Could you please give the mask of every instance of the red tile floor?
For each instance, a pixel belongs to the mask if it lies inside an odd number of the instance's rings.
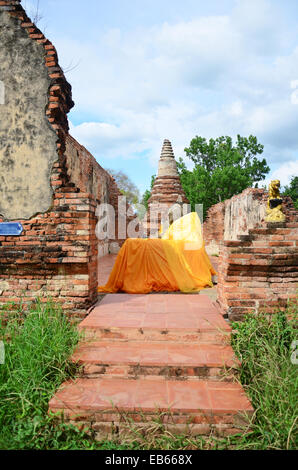
[[[75,381],[63,384],[50,402],[50,410],[54,412],[62,411],[69,420],[87,424],[96,431],[109,432],[117,422],[117,430],[123,420],[123,413],[127,414],[136,422],[150,420],[159,412],[166,412],[161,417],[168,426],[170,417],[175,432],[191,427],[193,433],[208,435],[212,432],[227,435],[241,431],[253,409],[242,388],[235,378],[235,373],[239,363],[230,345],[231,328],[219,313],[215,303],[216,289],[206,289],[198,294],[167,293],[142,295],[112,294],[105,295],[79,326],[79,330],[84,333],[84,337],[71,358],[82,365],[81,377]],[[105,284],[117,256],[108,256],[100,259],[99,285]]]

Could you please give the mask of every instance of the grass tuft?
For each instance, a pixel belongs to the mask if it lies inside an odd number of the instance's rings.
[[[57,424],[56,420],[47,416],[48,404],[49,400],[63,381],[75,376],[76,371],[69,359],[79,338],[77,330],[63,314],[60,308],[51,301],[43,305],[38,299],[25,314],[21,308],[11,309],[11,305],[2,309],[0,313],[0,339],[4,341],[5,349],[5,363],[0,366],[0,449],[34,449],[77,448],[78,441],[83,435],[74,427],[63,424]]]
[[[297,338],[297,304],[289,306],[286,312],[277,312],[271,315],[264,313],[247,316],[244,322],[234,324],[234,333],[232,337],[232,345],[242,364],[240,371],[240,380],[252,402],[255,412],[250,434],[244,437],[243,445],[256,449],[292,449],[297,448],[298,441],[297,430],[297,403],[298,367],[291,359],[292,350],[291,346]]]

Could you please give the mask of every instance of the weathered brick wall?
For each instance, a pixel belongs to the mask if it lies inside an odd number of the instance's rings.
[[[206,219],[203,225],[203,234],[206,250],[209,255],[219,255],[219,246],[220,242],[224,237],[224,229],[225,207],[225,203],[223,202],[215,205],[210,208],[207,214]]]
[[[103,202],[108,202],[114,206],[117,213],[119,191],[113,178],[99,165],[91,154],[68,134],[68,124],[67,113],[73,105],[71,94],[71,87],[66,80],[58,62],[56,49],[33,24],[17,0],[4,1],[0,0],[0,15],[5,18],[6,24],[10,24],[7,15],[13,18],[13,45],[24,58],[28,52],[27,39],[34,42],[35,61],[41,69],[43,65],[50,80],[44,80],[38,92],[48,99],[47,107],[41,102],[36,103],[38,112],[46,119],[48,131],[55,136],[56,147],[48,157],[50,171],[48,183],[52,193],[47,210],[41,208],[31,215],[20,216],[17,220],[5,217],[5,213],[0,214],[0,223],[7,220],[21,222],[25,231],[18,237],[0,236],[0,304],[23,299],[24,306],[38,296],[44,301],[50,296],[61,302],[64,309],[74,316],[86,315],[88,307],[97,300],[98,256],[100,246],[109,240],[98,243],[95,233],[97,218],[95,214],[97,205]],[[30,74],[30,80],[34,80],[34,61],[29,68],[18,70],[19,78],[29,79],[21,74]],[[12,152],[11,157],[17,165],[22,165],[22,155]],[[31,98],[20,90],[24,97],[24,103]],[[4,54],[9,58],[10,51],[4,47]],[[35,157],[37,160],[43,156],[37,152]],[[36,187],[40,182],[37,175],[35,181]],[[14,77],[5,77],[7,83]],[[27,196],[30,205],[30,190]],[[25,198],[24,194],[20,193],[19,198]],[[17,138],[14,144],[18,145]]]
[[[76,188],[62,187],[55,192],[52,210],[28,220],[20,220],[24,228],[23,234],[19,237],[0,237],[0,303],[16,302],[22,299],[25,304],[39,297],[45,300],[49,295],[63,304],[65,309],[76,315],[85,315],[85,309],[97,299],[97,240],[95,236],[95,205],[89,194],[78,193]]]
[[[262,225],[265,219],[267,197],[263,189],[253,188],[248,188],[241,193],[234,196],[230,199],[212,206],[209,210],[203,226],[205,244],[208,254],[219,254],[219,247],[222,240],[236,240],[239,235],[247,234],[249,229]]]
[[[98,268],[100,264],[98,257],[100,246],[105,242],[99,242],[96,237],[95,230],[97,219],[95,215],[96,208],[100,200],[96,199],[93,194],[84,192],[69,180],[66,166],[61,167],[60,163],[55,163],[52,176],[52,185],[54,189],[53,205],[50,211],[28,220],[17,220],[23,224],[24,231],[20,237],[0,237],[0,303],[14,302],[23,299],[25,303],[31,301],[38,296],[45,299],[49,296],[53,297],[61,303],[65,309],[77,315],[85,315],[87,307],[96,301],[98,296],[97,291]],[[107,183],[107,195],[109,202],[117,207],[119,191],[112,177],[104,172],[104,176]],[[123,244],[124,240],[115,239],[106,242]],[[92,160],[98,172],[104,171],[96,162]],[[82,189],[86,181],[86,172],[82,180]]]
[[[110,203],[110,187],[112,178],[97,162],[91,153],[86,148],[76,141],[73,137],[68,134],[66,137],[66,149],[65,154],[66,158],[67,174],[72,182],[84,192],[90,193],[99,202],[103,202]],[[117,195],[120,193],[116,187]]]
[[[52,189],[50,183],[52,166],[64,153],[64,137],[68,130],[67,114],[73,105],[70,88],[59,65],[56,51],[54,47],[33,24],[17,1],[0,1],[0,76],[4,90],[4,102],[0,104],[0,214],[8,220],[19,218],[29,218],[39,212],[44,212],[50,208],[52,200]]]
[[[224,240],[237,240],[239,235],[246,235],[250,229],[260,226],[264,223],[266,215],[267,196],[263,189],[253,188],[247,188],[241,193],[232,197],[230,200],[225,201],[224,235]]]
[[[286,223],[279,225],[274,224],[268,225],[265,221],[268,193],[262,189],[248,188],[240,194],[224,202],[210,208],[204,226],[204,237],[206,248],[209,254],[219,254],[218,263],[218,300],[222,313],[228,315],[231,320],[241,320],[247,312],[256,312],[265,307],[269,310],[277,306],[285,307],[288,299],[297,298],[298,261],[297,257],[298,243],[298,214],[290,197],[283,198],[283,210],[286,216]]]
[[[97,221],[95,214],[97,204],[92,194],[83,192],[70,181],[67,172],[65,160],[63,166],[60,162],[55,163],[52,171],[51,184],[54,192],[52,208],[44,214],[39,214],[28,220],[17,220],[23,224],[24,232],[18,237],[0,237],[0,303],[15,302],[23,299],[24,306],[38,296],[43,300],[52,297],[63,305],[64,309],[77,316],[86,315],[86,308],[97,300],[98,254],[98,243],[95,233],[95,228]]]
[[[119,203],[118,198],[123,196],[117,186],[113,177],[99,165],[91,153],[83,146],[76,141],[69,133],[66,137],[66,152],[65,150],[67,172],[68,178],[83,192],[89,193],[94,201],[97,205],[104,203],[113,205],[115,213],[115,239],[110,240],[107,238],[98,242],[98,248],[99,256],[103,256],[111,251],[114,251],[124,243],[127,233],[123,239],[118,239],[118,209]],[[126,225],[131,221],[133,217],[127,216]],[[126,206],[126,214],[129,210],[128,203]]]
[[[265,221],[268,194],[264,189],[254,188],[248,188],[241,193],[234,196],[230,199],[212,206],[209,210],[203,226],[204,239],[206,248],[209,254],[219,254],[220,243],[224,240],[237,240],[239,236],[248,234],[249,230],[258,227],[262,227]],[[295,209],[290,197],[286,197],[283,201],[284,211],[289,222],[295,220]]]
[[[222,312],[228,315],[231,320],[241,320],[246,313],[257,312],[262,309],[269,311],[274,307],[284,307],[289,299],[297,299],[298,279],[298,218],[296,213],[296,222],[287,222],[283,224],[264,224],[262,228],[250,229],[248,235],[240,236],[237,241],[222,241],[220,249],[218,285],[218,299]]]

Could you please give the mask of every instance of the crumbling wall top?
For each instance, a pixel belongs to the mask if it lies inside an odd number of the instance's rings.
[[[48,73],[51,80],[49,103],[47,111],[47,115],[50,122],[58,134],[63,130],[66,134],[69,130],[67,114],[74,105],[72,98],[72,90],[71,86],[66,79],[63,71],[59,64],[57,51],[52,43],[44,35],[28,16],[21,4],[21,0],[0,0],[0,11],[7,11],[13,17],[19,20],[20,27],[25,29],[29,37],[43,47],[45,55],[45,64],[48,69]]]

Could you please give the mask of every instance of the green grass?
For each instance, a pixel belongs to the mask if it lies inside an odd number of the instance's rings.
[[[297,376],[298,366],[291,363],[291,343],[297,339],[297,305],[288,308],[287,312],[279,312],[271,316],[263,314],[248,316],[244,322],[233,325],[234,332],[232,338],[233,348],[243,363],[238,375],[256,411],[248,430],[244,434],[224,439],[211,436],[207,439],[187,436],[175,436],[165,430],[158,415],[154,421],[150,432],[144,433],[132,424],[127,435],[97,442],[89,435],[68,424],[59,423],[57,419],[47,414],[49,400],[63,381],[76,375],[77,371],[69,359],[79,339],[76,329],[51,300],[45,305],[37,301],[25,315],[20,307],[14,314],[9,308],[0,310],[0,337],[5,343],[5,364],[0,366],[0,449],[54,449],[58,450],[81,449],[133,450],[142,449],[292,449],[297,448]],[[8,323],[1,321],[5,317],[9,317]],[[286,320],[290,312],[292,319]]]
[[[247,317],[245,322],[234,325],[234,333],[232,341],[233,348],[242,362],[240,373],[240,380],[249,395],[255,410],[255,417],[251,426],[252,432],[245,439],[246,448],[263,449],[293,449],[298,447],[298,424],[297,419],[298,403],[297,399],[298,385],[298,365],[291,362],[291,346],[294,340],[298,340],[297,304],[288,307],[287,312],[280,312],[270,315],[264,313],[257,316],[252,315]]]
[[[75,428],[62,424],[57,424],[56,420],[47,416],[48,402],[57,388],[66,379],[75,375],[74,365],[70,363],[69,358],[78,340],[78,334],[76,329],[62,313],[60,309],[50,301],[43,305],[38,301],[32,305],[29,311],[24,314],[20,305],[19,311],[13,311],[8,307],[1,310],[0,325],[0,339],[4,340],[5,348],[5,364],[0,366],[0,449],[67,449],[92,447],[91,443],[87,442],[84,435]],[[9,319],[5,324],[4,320],[5,316]]]

